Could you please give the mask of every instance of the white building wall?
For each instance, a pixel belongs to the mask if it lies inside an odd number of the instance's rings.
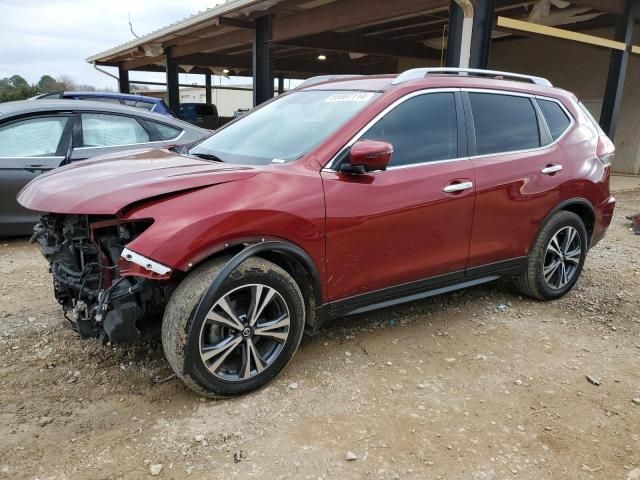
[[[249,109],[253,108],[253,90],[233,90],[213,89],[212,96],[212,102],[217,106],[219,114],[222,116],[230,117],[238,109]],[[204,89],[202,93],[204,94]]]
[[[251,109],[253,106],[253,91],[250,89],[227,89],[212,87],[212,101],[217,107],[220,116],[227,117],[231,117],[237,109]],[[206,90],[203,88],[180,88],[180,103],[189,103],[193,102],[200,103],[205,103],[206,99]],[[161,98],[168,102],[168,97],[166,91],[160,92],[140,92],[144,94]]]

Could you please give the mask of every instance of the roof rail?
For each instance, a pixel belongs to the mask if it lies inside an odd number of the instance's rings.
[[[308,87],[309,86],[320,83],[335,80],[358,77],[363,76],[356,74],[343,74],[341,75],[323,75],[311,77],[305,80],[299,85],[296,88]]]
[[[509,79],[525,81],[538,85],[549,86],[554,86],[547,79],[540,77],[522,74],[507,72],[488,70],[464,68],[439,67],[430,68],[418,68],[405,71],[396,77],[391,84],[397,84],[416,79],[425,77],[434,74],[455,74],[473,76],[502,77],[504,79]]]

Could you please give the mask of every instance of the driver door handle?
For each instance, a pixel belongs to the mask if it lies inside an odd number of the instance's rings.
[[[446,193],[452,193],[467,190],[473,187],[473,183],[470,181],[463,181],[465,182],[452,183],[444,187],[443,190]]]
[[[541,170],[541,173],[549,175],[558,172],[562,170],[563,168],[561,164],[550,164],[552,165],[548,165]]]

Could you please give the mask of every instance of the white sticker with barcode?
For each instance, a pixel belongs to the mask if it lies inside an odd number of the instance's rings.
[[[324,102],[362,102],[369,101],[373,96],[373,92],[357,92],[347,92],[337,93],[330,96]]]

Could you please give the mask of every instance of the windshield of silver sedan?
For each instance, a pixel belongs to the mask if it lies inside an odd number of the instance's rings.
[[[324,140],[379,95],[379,93],[364,91],[342,91],[310,90],[289,93],[237,120],[190,149],[188,153],[202,158],[232,163],[256,164],[283,163],[297,159]]]

